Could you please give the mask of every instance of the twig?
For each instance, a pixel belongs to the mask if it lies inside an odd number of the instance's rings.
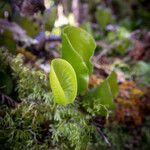
[[[108,140],[108,139],[100,128],[97,128],[98,133],[101,135],[106,144],[110,147],[111,147],[111,144]]]
[[[105,134],[102,130],[102,125],[98,123],[97,124],[94,120],[92,123],[94,125],[95,125],[98,132],[102,138],[109,147],[111,147],[111,144]]]

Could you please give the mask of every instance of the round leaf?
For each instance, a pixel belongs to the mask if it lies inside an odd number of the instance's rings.
[[[77,76],[78,86],[78,93],[82,93],[86,91],[88,87],[89,76],[92,72],[92,65],[90,61],[91,56],[92,57],[94,50],[96,46],[95,42],[91,35],[82,29],[77,27],[69,26],[65,28],[62,34],[62,58],[68,61],[73,67],[75,71]]]
[[[82,58],[86,65],[89,71],[89,74],[93,73],[92,72],[92,65],[90,61],[90,59],[92,56],[94,52],[96,45],[96,44],[93,38],[89,33],[82,29],[78,27],[70,26],[69,26],[64,29],[64,34],[66,34],[68,38],[69,41],[74,49],[79,55]]]
[[[72,66],[66,61],[62,59],[54,59],[51,64],[51,68],[49,78],[50,76],[50,83],[54,97],[55,102],[59,104],[66,105],[73,102],[76,96],[77,92],[77,81],[75,72]]]

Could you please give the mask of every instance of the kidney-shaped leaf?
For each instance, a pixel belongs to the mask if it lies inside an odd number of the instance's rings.
[[[69,26],[63,30],[62,37],[62,58],[63,58],[69,62],[73,67],[75,71],[77,76],[78,86],[78,93],[82,93],[86,91],[88,86],[89,76],[92,72],[92,65],[90,61],[91,56],[92,57],[94,50],[96,46],[95,42],[91,35],[82,29],[77,27]]]
[[[51,63],[51,68],[49,78],[50,76],[50,83],[54,97],[55,102],[59,104],[66,105],[73,102],[76,96],[77,92],[77,81],[75,72],[72,66],[66,61],[62,59],[53,59]]]

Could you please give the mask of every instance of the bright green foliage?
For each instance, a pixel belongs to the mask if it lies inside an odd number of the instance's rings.
[[[55,21],[57,17],[57,8],[55,7],[53,7],[49,10],[45,11],[44,16],[43,15],[45,26],[45,30],[50,31],[53,29]]]
[[[86,146],[90,140],[92,132],[94,132],[95,131],[93,127],[89,125],[85,115],[80,112],[77,107],[79,106],[72,104],[74,105],[68,105],[66,109],[66,107],[58,106],[54,116],[55,121],[58,122],[58,123],[54,125],[53,130],[53,138],[55,142],[61,142],[61,143],[63,146],[62,148],[62,149],[66,149],[68,150],[66,143],[66,140],[70,148],[68,149],[81,150],[81,148],[85,149]],[[67,147],[65,148],[63,148],[63,147]]]
[[[98,7],[97,11],[96,12],[96,18],[98,23],[103,30],[105,29],[108,24],[112,21],[112,18],[111,11],[107,8]]]
[[[62,58],[68,61],[73,67],[75,71],[77,76],[78,86],[78,93],[82,93],[86,91],[88,86],[89,76],[92,72],[92,65],[90,61],[91,58],[93,54],[95,47],[96,47],[95,42],[91,35],[87,33],[87,32],[80,28],[71,26],[67,26],[63,31],[62,36]]]
[[[79,37],[79,45],[76,52],[75,47],[71,42],[75,40],[71,38],[70,32],[66,31],[67,33],[63,33],[63,45],[63,54],[68,60],[57,59],[53,60],[51,65],[50,80],[52,91],[50,90],[48,78],[42,71],[38,71],[34,68],[30,68],[24,65],[22,55],[17,55],[14,59],[11,54],[6,51],[0,51],[0,62],[4,62],[0,66],[4,72],[7,70],[7,66],[11,67],[11,76],[16,83],[16,87],[14,90],[19,94],[15,97],[22,101],[13,110],[5,105],[0,105],[0,146],[5,149],[18,150],[26,149],[35,150],[46,149],[44,150],[58,149],[71,150],[69,149],[77,150],[86,149],[89,142],[92,146],[92,139],[95,139],[97,134],[97,130],[90,122],[92,115],[105,115],[107,110],[112,109],[113,105],[112,100],[117,94],[116,76],[114,72],[99,86],[95,89],[93,89],[93,95],[90,93],[83,98],[91,98],[89,99],[81,100],[76,103],[68,105],[67,104],[73,102],[77,93],[77,81],[76,76],[85,78],[85,77],[89,78],[90,68],[92,72],[92,67],[90,63],[90,55],[86,55],[90,51],[92,57],[92,49],[88,50],[92,44],[87,47],[82,45],[82,41]],[[86,34],[91,40],[85,42],[93,41],[93,49],[95,44],[94,42],[86,32],[79,28],[71,27],[67,27],[66,29],[71,28],[71,34],[75,34],[72,28],[79,34],[83,32],[83,38]],[[83,101],[83,106],[90,115],[82,112],[80,110],[81,101]],[[86,49],[84,49],[85,55],[79,51],[80,44]],[[67,105],[66,107],[59,105],[53,106],[54,101],[63,105]],[[81,69],[85,69],[87,72],[77,72]],[[81,80],[78,84],[82,85],[83,81]],[[88,84],[88,80],[86,80],[86,87]]]
[[[43,72],[33,69],[32,72],[30,68],[23,65],[23,57],[22,55],[18,55],[16,58],[11,61],[11,68],[13,69],[14,73],[13,75],[16,80],[17,78],[17,90],[19,94],[18,97],[23,101],[38,101],[42,102],[44,98],[46,101],[50,101],[48,102],[53,103],[52,94],[50,91],[49,83],[47,77]]]
[[[50,86],[51,84],[52,91],[54,95],[55,102],[59,104],[66,105],[73,102],[75,99],[77,92],[77,81],[75,72],[71,65],[66,61],[62,59],[54,59],[51,64],[50,77]]]
[[[83,105],[87,110],[89,113],[103,115],[107,115],[107,113],[115,107],[113,100],[117,95],[118,92],[117,77],[114,71],[113,73],[112,71],[111,75],[98,86],[90,91],[88,93],[85,97],[85,101],[83,101]]]
[[[53,97],[49,87],[48,77],[44,73],[40,71],[35,70],[23,65],[23,58],[20,54],[16,58],[9,60],[11,66],[13,70],[13,75],[14,79],[17,79],[17,83],[16,88],[18,92],[18,96],[21,101],[16,108],[13,109],[8,107],[5,105],[0,105],[0,147],[3,147],[3,149],[20,150],[24,149],[35,150],[50,150],[54,149],[61,150],[80,150],[85,147],[92,137],[91,136],[95,131],[93,127],[89,124],[88,120],[85,115],[80,112],[78,108],[80,106],[77,104],[71,104],[66,107],[60,105],[53,109]],[[0,54],[0,60],[4,60]],[[8,55],[4,61],[7,62]]]
[[[64,35],[67,36],[68,39],[71,45],[78,54],[82,59],[85,63],[89,71],[89,74],[93,73],[92,72],[92,65],[90,61],[90,59],[92,56],[94,52],[96,45],[94,40],[92,36],[85,31],[80,28],[71,26],[69,26],[65,28],[63,32]]]

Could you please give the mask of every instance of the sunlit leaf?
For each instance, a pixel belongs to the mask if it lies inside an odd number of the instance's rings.
[[[102,7],[98,7],[98,8],[96,12],[96,18],[98,23],[102,29],[105,29],[107,25],[111,22],[112,18],[111,11],[108,9]]]
[[[87,32],[80,28],[71,26],[67,26],[63,31],[62,36],[62,58],[68,61],[73,67],[75,71],[77,76],[78,86],[78,93],[81,93],[86,91],[88,86],[89,76],[92,72],[92,65],[90,61],[91,58],[93,54],[94,50],[96,46],[95,42],[91,35],[87,33]]]
[[[71,65],[66,61],[62,59],[54,59],[51,64],[51,68],[49,78],[50,76],[50,83],[54,97],[56,103],[64,105],[66,105],[73,102],[75,99],[77,92],[77,81],[75,72]]]
[[[92,27],[90,22],[85,22],[83,23],[79,26],[90,34],[93,35],[93,32]]]

